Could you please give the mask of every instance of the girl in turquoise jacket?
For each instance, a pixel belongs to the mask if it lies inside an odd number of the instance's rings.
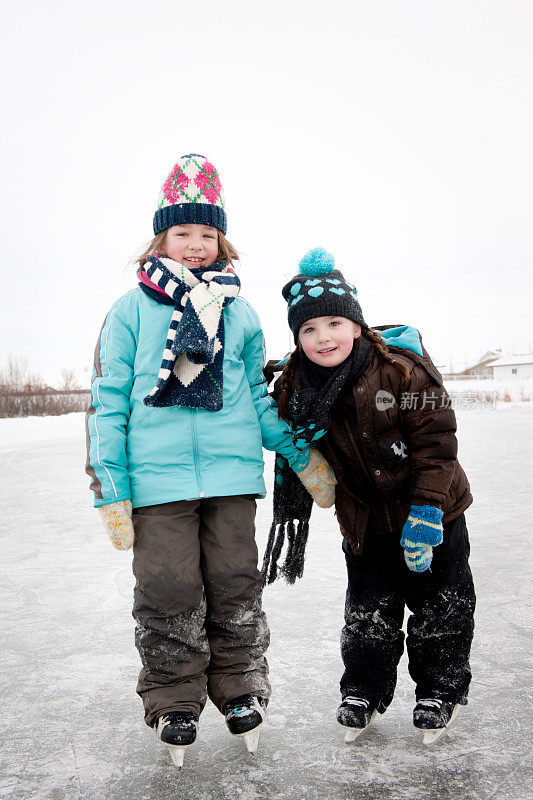
[[[316,494],[331,479],[327,466],[316,451],[296,447],[286,424],[279,418],[263,377],[264,353],[263,335],[257,313],[239,294],[240,282],[231,265],[237,254],[225,237],[226,219],[219,176],[214,166],[203,156],[191,154],[179,159],[162,187],[154,220],[154,239],[139,261],[139,286],[119,299],[107,315],[96,347],[91,404],[87,414],[88,468],[96,504],[113,545],[119,549],[133,548],[135,641],[143,664],[136,689],[144,703],[146,721],[169,748],[174,762],[181,767],[184,749],[195,741],[199,716],[209,696],[225,717],[230,733],[243,736],[249,751],[255,751],[270,692],[265,655],[270,633],[261,606],[261,584],[255,540],[255,499],[264,495],[262,447],[282,453],[307,487]]]

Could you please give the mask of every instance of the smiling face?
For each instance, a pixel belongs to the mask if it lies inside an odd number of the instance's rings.
[[[216,261],[218,254],[218,232],[216,228],[209,226],[197,224],[184,224],[170,227],[166,233],[162,252],[170,258],[184,265],[187,269],[192,270],[208,267]]]
[[[337,366],[345,360],[351,352],[354,340],[361,336],[361,326],[344,317],[338,316],[322,316],[317,318],[313,318],[305,322],[299,329],[298,340],[306,356],[313,362],[319,365],[332,367]]]

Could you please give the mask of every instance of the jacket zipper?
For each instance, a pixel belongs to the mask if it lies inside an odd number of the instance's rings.
[[[383,509],[384,509],[389,532],[394,532],[392,522],[387,504],[383,501]],[[353,447],[356,447],[354,438],[350,427],[345,420],[345,426],[350,440]],[[354,392],[354,399],[356,411],[357,414],[357,401],[355,397],[355,390]]]
[[[391,533],[393,533],[393,529],[391,520],[388,507],[386,503],[384,501],[383,506],[383,507],[385,511],[387,521],[390,534]]]
[[[199,457],[198,442],[196,424],[196,409],[191,409],[192,415],[192,427],[193,449],[193,455],[195,472],[199,491],[199,495],[202,499],[205,495],[203,489],[199,467]]]
[[[352,446],[355,453],[359,453],[361,448],[358,448],[356,442],[349,425],[347,421],[343,419],[343,424],[348,435],[349,440]],[[365,468],[368,469],[366,466],[365,464]]]
[[[390,517],[389,510],[385,502],[383,502],[383,506],[385,513],[389,532],[393,532],[392,522]],[[345,422],[345,427],[349,438],[352,445],[355,450],[356,444],[353,435],[347,422]]]

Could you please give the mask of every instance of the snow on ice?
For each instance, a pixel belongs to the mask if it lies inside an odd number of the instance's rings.
[[[131,553],[117,553],[106,539],[96,512],[92,508],[85,474],[83,414],[52,418],[0,420],[0,476],[2,557],[1,608],[3,715],[0,797],[12,800],[173,800],[323,800],[420,800],[515,800],[533,795],[528,776],[530,738],[530,650],[531,522],[533,514],[533,403],[498,403],[497,408],[459,410],[461,460],[471,481],[476,504],[467,512],[478,601],[472,664],[474,677],[469,705],[461,710],[453,727],[432,749],[424,748],[411,722],[414,692],[403,657],[394,704],[353,744],[344,744],[342,731],[335,720],[341,664],[339,649],[346,580],[339,533],[332,512],[314,508],[305,577],[292,588],[281,582],[266,589],[264,602],[273,635],[269,656],[273,694],[257,757],[248,756],[242,744],[227,733],[222,716],[209,703],[201,719],[198,741],[189,749],[183,771],[173,769],[167,751],[144,724],[135,684],[140,664],[133,640]],[[270,522],[271,502],[259,502],[258,539],[262,551]],[[267,475],[270,482],[273,455],[267,454]]]

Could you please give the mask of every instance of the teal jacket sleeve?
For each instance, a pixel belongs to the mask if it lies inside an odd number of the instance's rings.
[[[287,458],[290,465],[296,472],[305,468],[309,461],[309,450],[301,451],[294,446],[288,425],[278,417],[277,407],[273,398],[269,396],[266,382],[263,372],[263,367],[265,363],[265,352],[264,337],[261,327],[259,317],[253,308],[247,303],[249,312],[249,324],[245,332],[245,341],[242,354],[246,374],[250,387],[253,401],[262,432],[262,443],[266,449],[278,452]]]
[[[91,478],[91,488],[94,492],[94,506],[99,506],[131,498],[127,464],[126,437],[130,411],[130,396],[133,380],[133,371],[136,348],[135,334],[120,313],[123,297],[113,307],[106,317],[96,348],[91,388],[92,399],[86,417],[87,455],[86,471]]]

